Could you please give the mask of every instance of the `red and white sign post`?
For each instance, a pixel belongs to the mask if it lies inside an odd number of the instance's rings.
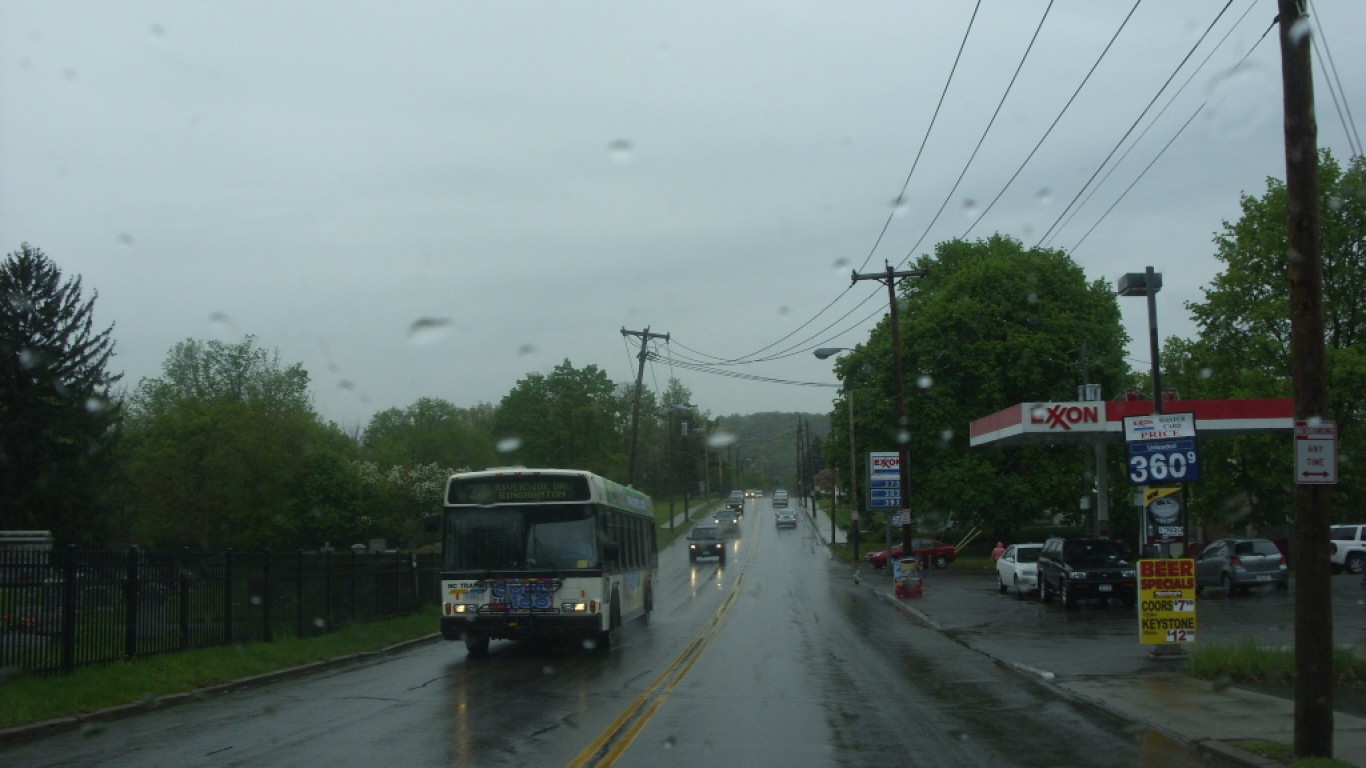
[[[1295,420],[1295,453],[1296,457],[1295,478],[1297,484],[1336,484],[1338,476],[1336,452],[1337,429],[1335,421],[1323,421],[1311,422],[1303,420]]]

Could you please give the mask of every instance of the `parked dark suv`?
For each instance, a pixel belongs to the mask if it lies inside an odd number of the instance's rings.
[[[1136,567],[1125,550],[1119,544],[1107,538],[1089,537],[1066,538],[1054,537],[1045,541],[1038,560],[1038,590],[1041,601],[1050,602],[1056,596],[1060,598],[1065,608],[1073,608],[1079,600],[1119,598],[1127,608],[1136,603]]]

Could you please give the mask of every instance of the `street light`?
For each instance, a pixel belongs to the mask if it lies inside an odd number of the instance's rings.
[[[1127,273],[1118,280],[1117,294],[1123,297],[1146,296],[1148,317],[1154,410],[1155,415],[1162,413],[1161,385],[1159,359],[1159,342],[1155,298],[1162,285],[1162,275],[1154,271],[1153,267],[1149,266],[1144,273]]]
[[[856,489],[858,473],[855,455],[854,433],[853,390],[842,387],[848,407],[848,435],[849,447],[851,523],[851,531],[853,542],[853,556],[856,561],[859,554],[859,514]],[[852,351],[852,348],[839,348],[828,347],[816,349],[813,353],[815,357],[822,360],[844,351]],[[835,510],[832,510],[831,520],[832,528],[832,544],[834,543],[835,533],[834,526]]]
[[[1162,414],[1162,403],[1159,356],[1159,347],[1155,298],[1162,285],[1161,274],[1154,271],[1153,267],[1148,266],[1144,273],[1127,273],[1120,278],[1117,285],[1117,295],[1125,297],[1146,296],[1150,342],[1151,370],[1153,393],[1153,414]],[[1147,533],[1145,523],[1147,486],[1141,486],[1137,493],[1142,494],[1143,504],[1134,504],[1138,507],[1139,533],[1138,543],[1142,552],[1148,548]]]

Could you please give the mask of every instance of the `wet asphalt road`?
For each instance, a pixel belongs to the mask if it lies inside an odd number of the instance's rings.
[[[848,567],[832,561],[804,512],[798,529],[776,530],[767,499],[752,502],[729,545],[727,563],[688,563],[683,541],[662,553],[652,621],[625,626],[612,654],[495,641],[487,659],[469,660],[460,643],[429,642],[389,655],[111,722],[101,728],[0,748],[0,763],[9,766],[579,766],[858,766],[909,763],[919,766],[1018,765],[1114,766],[1210,764],[1154,733],[1114,720],[903,616],[878,590],[867,569],[860,584]],[[931,576],[922,608],[946,615],[952,577],[992,623],[1031,606],[997,595],[985,575],[986,592],[952,569]],[[1094,610],[1036,623],[1036,628],[1059,627],[1064,638],[1097,633],[1106,649],[1108,633],[1133,632],[1133,620],[1116,621],[1124,611]],[[951,632],[988,634],[974,618]],[[1056,644],[1047,638],[1033,642],[1042,650]]]

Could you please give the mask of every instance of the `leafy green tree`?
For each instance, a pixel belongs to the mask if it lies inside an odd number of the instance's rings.
[[[336,429],[319,424],[310,404],[307,373],[300,365],[282,366],[277,352],[262,350],[250,336],[238,344],[189,340],[176,345],[164,363],[162,377],[143,379],[129,399],[126,465],[132,511],[128,524],[133,539],[155,547],[186,546],[201,548],[278,549],[321,544],[307,539],[329,533],[315,524],[320,519],[346,515],[351,507],[342,482],[340,509],[318,506],[326,496],[318,483],[337,480],[345,438]]]
[[[62,542],[96,542],[103,532],[107,510],[102,492],[112,465],[109,450],[116,438],[121,409],[110,391],[121,376],[106,371],[114,349],[110,328],[95,333],[92,311],[97,294],[83,301],[80,277],[64,281],[60,269],[39,249],[24,243],[0,265],[0,528],[51,530]]]
[[[523,465],[585,469],[611,478],[624,480],[627,448],[625,429],[629,411],[614,385],[602,370],[592,364],[578,370],[567,359],[549,374],[532,373],[521,379],[501,401],[494,422],[494,432],[507,459]]]
[[[1080,267],[1061,251],[1029,247],[997,234],[985,240],[944,242],[916,263],[927,275],[903,282],[900,291],[901,334],[911,465],[910,499],[920,526],[931,528],[954,522],[1006,533],[1049,513],[1073,514],[1089,485],[1083,448],[969,446],[968,423],[1021,401],[1074,400],[1079,383],[1099,383],[1104,391],[1115,393],[1125,379],[1124,348],[1126,340],[1114,291],[1102,281],[1087,281]],[[839,358],[835,367],[844,387],[831,415],[826,459],[843,466],[848,454],[846,398],[853,396],[857,453],[898,450],[896,390],[890,327],[885,319],[856,350]]]
[[[396,466],[412,467],[428,464],[460,468],[483,468],[497,463],[491,432],[491,424],[483,409],[462,409],[444,400],[433,398],[422,398],[405,409],[390,408],[373,416],[363,435],[362,446],[369,457],[381,466]]]
[[[1286,189],[1282,181],[1270,177],[1262,196],[1241,196],[1242,216],[1235,222],[1225,222],[1215,238],[1215,255],[1225,266],[1204,292],[1206,300],[1187,304],[1201,332],[1196,340],[1169,339],[1164,346],[1165,379],[1179,388],[1183,397],[1222,398],[1292,397]],[[1347,457],[1366,454],[1366,437],[1362,431],[1366,417],[1366,356],[1359,344],[1366,332],[1366,160],[1356,155],[1344,170],[1328,150],[1320,151],[1319,174],[1325,341],[1331,418],[1339,423],[1339,455]],[[1202,443],[1202,465],[1221,470],[1202,473],[1202,481],[1195,487],[1190,509],[1199,519],[1227,526],[1243,523],[1261,526],[1285,524],[1293,506],[1293,453],[1284,435],[1260,435]],[[1341,463],[1334,505],[1335,514],[1355,519],[1366,491],[1366,470],[1358,461]]]

